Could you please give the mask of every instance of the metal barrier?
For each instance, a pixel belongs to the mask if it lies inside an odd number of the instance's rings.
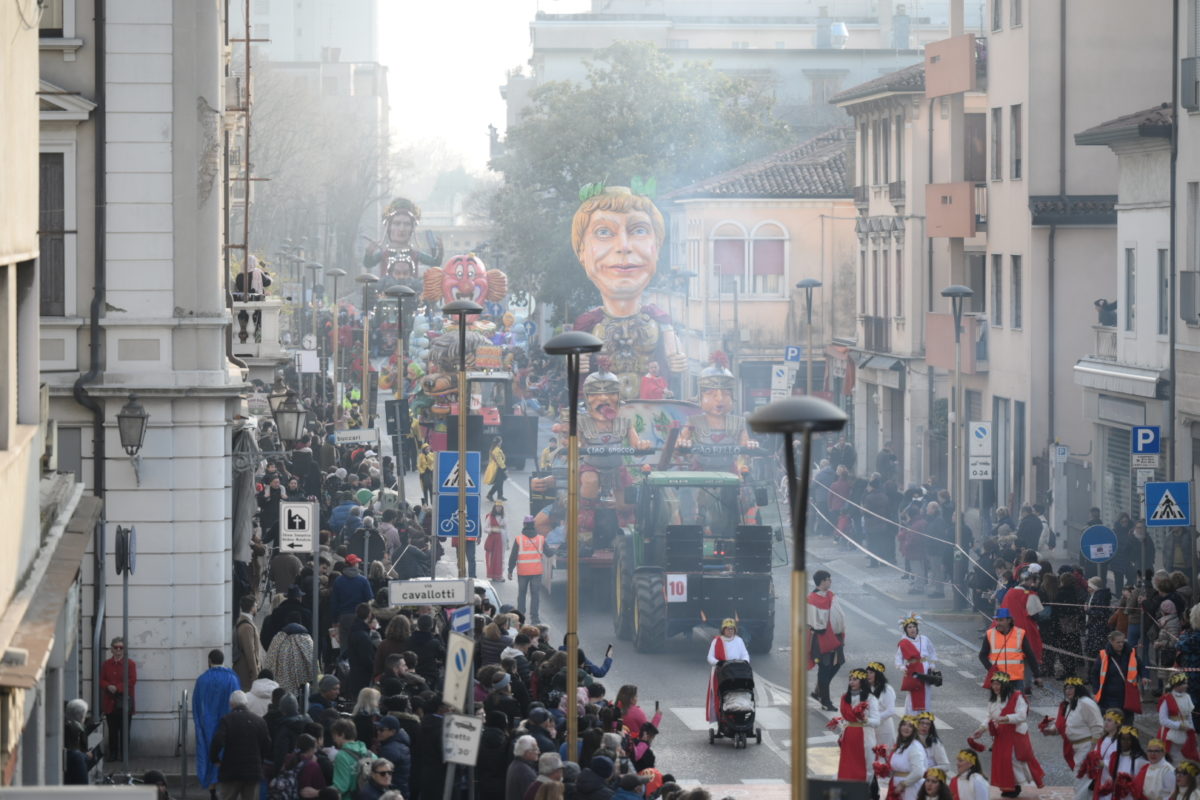
[[[180,797],[186,800],[187,794],[187,780],[188,774],[187,759],[187,743],[189,708],[189,690],[183,689],[178,709],[178,726],[176,746],[176,755],[180,757],[180,778],[181,782]]]

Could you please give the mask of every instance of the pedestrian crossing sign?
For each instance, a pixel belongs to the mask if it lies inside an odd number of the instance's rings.
[[[1171,527],[1192,525],[1191,505],[1191,482],[1146,482],[1145,487],[1146,527]]]
[[[459,486],[459,474],[458,470],[459,460],[457,451],[438,451],[437,456],[437,480],[436,489],[439,494],[457,493]],[[480,483],[480,468],[481,460],[479,451],[467,451],[467,462],[466,490],[468,494],[478,494]]]

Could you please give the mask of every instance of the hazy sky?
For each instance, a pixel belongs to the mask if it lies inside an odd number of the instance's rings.
[[[379,49],[381,61],[388,66],[391,103],[390,125],[399,145],[414,144],[444,148],[445,155],[461,154],[468,171],[484,170],[488,156],[487,126],[492,123],[503,132],[505,124],[505,105],[498,92],[509,69],[527,64],[530,54],[529,25],[539,7],[547,11],[571,11],[588,7],[582,0],[441,0],[435,3],[418,0],[381,0]]]

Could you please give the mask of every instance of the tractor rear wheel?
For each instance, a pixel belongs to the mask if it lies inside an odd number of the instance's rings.
[[[661,572],[641,572],[634,575],[635,602],[634,615],[634,647],[640,652],[658,652],[664,645],[667,632],[667,612],[665,578]]]

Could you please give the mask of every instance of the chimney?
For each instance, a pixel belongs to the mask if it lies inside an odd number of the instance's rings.
[[[892,48],[901,50],[911,49],[911,18],[908,14],[904,4],[900,4],[896,7],[896,11],[892,25]]]
[[[815,44],[817,49],[832,49],[832,35],[831,31],[832,21],[828,14],[828,6],[822,6],[818,8],[818,18],[816,24],[816,40]]]

